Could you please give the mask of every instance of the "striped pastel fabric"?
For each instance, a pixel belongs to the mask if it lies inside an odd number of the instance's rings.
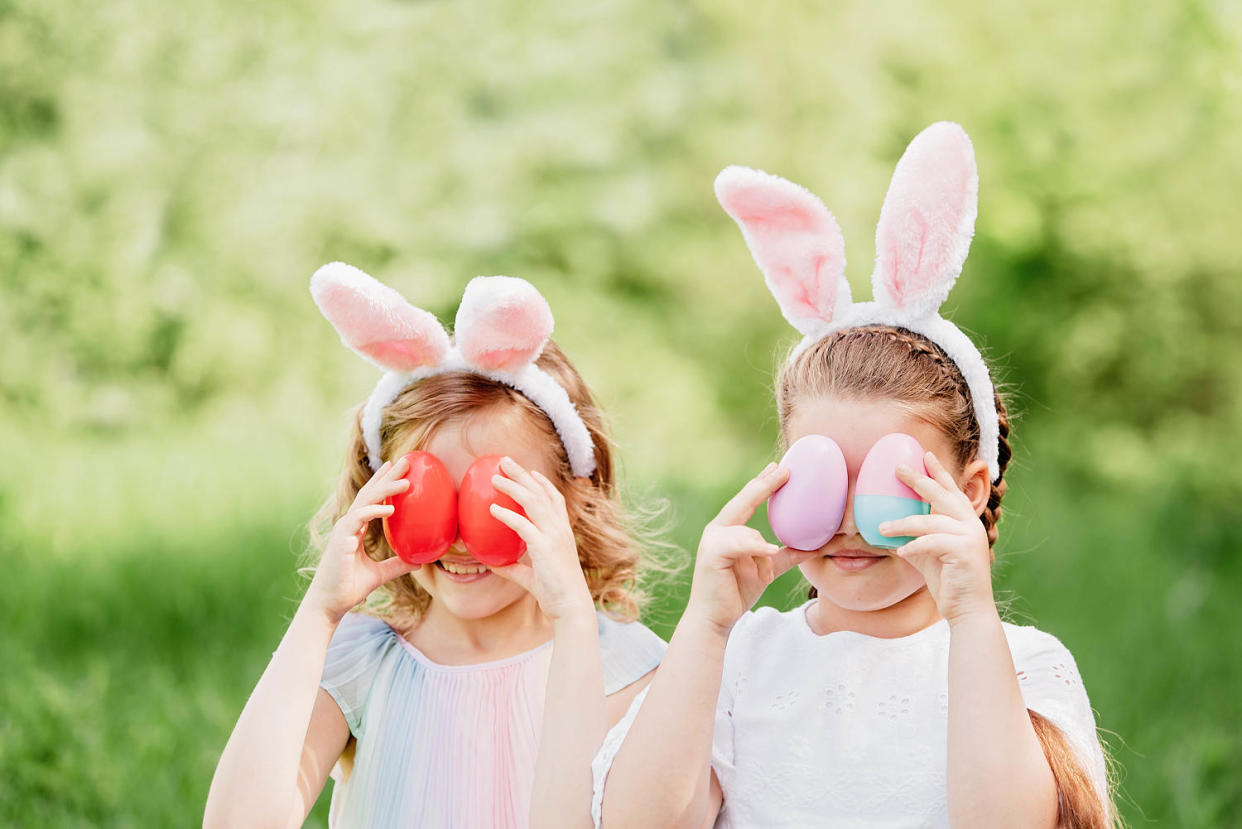
[[[380,619],[353,612],[344,618],[330,644],[321,685],[337,702],[357,742],[353,766],[345,781],[335,768],[330,817],[331,827],[437,827],[521,829],[527,828],[552,642],[506,659],[473,665],[447,666],[432,662]],[[599,612],[599,633],[606,694],[614,693],[656,667],[666,647],[664,641],[639,623],[620,623]]]

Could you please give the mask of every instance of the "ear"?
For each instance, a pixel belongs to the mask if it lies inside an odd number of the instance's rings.
[[[344,344],[381,368],[392,371],[409,372],[422,367],[436,365],[442,361],[449,348],[448,336],[438,321],[427,311],[413,307],[396,291],[350,265],[337,262],[322,266],[311,278],[310,289],[313,299],[323,314],[338,332]]]
[[[749,248],[785,318],[804,335],[824,329],[850,302],[850,290],[844,274],[845,263],[844,240],[836,221],[820,200],[803,188],[789,181],[760,171],[738,166],[724,168],[715,181],[715,193],[724,210],[738,223]]]
[[[976,217],[978,179],[972,145],[964,130],[956,123],[934,123],[913,139],[897,165],[882,208],[876,234],[877,258],[872,280],[875,298],[880,305],[901,309],[912,318],[935,315],[961,271],[970,246]]]
[[[967,464],[958,479],[959,487],[970,501],[975,513],[980,516],[985,509],[991,494],[991,485],[987,465],[983,460],[977,459]]]
[[[538,358],[553,330],[553,317],[547,302],[532,284],[522,279],[503,276],[475,277],[468,283],[456,316],[455,329],[456,342],[463,357],[472,365],[488,371],[514,372]]]

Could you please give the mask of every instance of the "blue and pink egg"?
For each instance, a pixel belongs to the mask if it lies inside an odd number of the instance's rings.
[[[853,504],[854,522],[865,541],[872,546],[893,549],[912,541],[912,536],[889,537],[879,534],[878,527],[881,523],[911,516],[928,514],[931,506],[896,477],[896,466],[903,464],[925,475],[924,449],[914,437],[901,433],[892,433],[879,439],[865,457],[858,474]]]

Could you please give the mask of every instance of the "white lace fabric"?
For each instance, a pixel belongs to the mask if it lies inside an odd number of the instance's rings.
[[[946,775],[949,629],[943,621],[902,639],[881,639],[847,631],[818,636],[807,625],[804,605],[784,614],[766,607],[742,617],[730,636],[715,719],[712,763],[725,797],[716,828],[826,825],[848,827],[948,827]],[[1103,797],[1106,787],[1105,765],[1090,704],[1071,653],[1053,636],[1035,628],[1004,624],[1026,707],[1047,717],[1066,734]],[[608,735],[594,761],[593,820],[598,828],[606,775],[645,696],[645,691]]]

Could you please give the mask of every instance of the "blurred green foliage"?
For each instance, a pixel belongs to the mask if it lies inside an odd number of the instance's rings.
[[[1242,637],[1238,637],[1242,503],[1242,287],[1236,197],[1242,186],[1242,8],[1229,2],[940,4],[613,0],[586,3],[406,1],[157,4],[151,0],[0,0],[0,535],[3,674],[0,678],[0,823],[28,826],[165,825],[197,821],[218,753],[296,602],[301,525],[334,482],[349,408],[364,396],[376,374],[339,344],[306,295],[308,275],[325,260],[350,260],[447,320],[470,275],[503,272],[532,279],[551,300],[560,340],[611,410],[631,492],[672,500],[676,542],[691,550],[703,521],[775,448],[769,373],[791,338],[734,228],[712,199],[711,179],[728,162],[761,167],[803,183],[822,196],[845,230],[856,296],[867,297],[871,235],[891,169],[907,141],[931,120],[956,119],[972,134],[982,176],[975,247],[948,309],[995,357],[1019,413],[996,579],[1012,615],[1058,634],[1075,654],[1122,771],[1121,808],[1133,825],[1226,826],[1242,811]],[[684,579],[663,585],[649,620],[667,636],[684,602]],[[765,599],[789,607],[801,589],[785,577]],[[311,823],[326,823],[323,797]]]

